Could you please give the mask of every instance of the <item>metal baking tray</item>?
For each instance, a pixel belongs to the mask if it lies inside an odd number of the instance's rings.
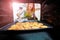
[[[1,30],[7,30],[9,28],[11,28],[9,27],[17,22],[13,22],[11,23],[10,23],[2,27],[1,26]],[[30,29],[33,30],[38,30],[43,29],[54,28],[52,26],[48,24],[43,22],[39,22],[39,23],[43,23],[44,25],[48,26],[48,28],[44,28],[36,29]]]

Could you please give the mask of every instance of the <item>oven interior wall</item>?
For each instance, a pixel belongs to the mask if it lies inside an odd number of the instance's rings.
[[[42,3],[42,21],[44,21],[54,26],[59,26],[60,25],[59,20],[60,20],[59,17],[60,19],[59,15],[58,6],[58,1],[56,0],[44,0]]]
[[[13,16],[12,15],[12,8],[10,4],[11,4],[10,1],[4,0],[0,0],[0,27],[1,27],[8,24],[9,23],[13,22],[12,21]]]

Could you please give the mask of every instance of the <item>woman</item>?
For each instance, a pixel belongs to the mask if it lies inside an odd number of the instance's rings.
[[[34,3],[29,3],[27,4],[27,9],[22,11],[22,9],[20,8],[21,11],[20,11],[17,13],[17,16],[18,16],[20,22],[22,19],[23,21],[27,21],[27,20],[37,20],[36,16],[35,16],[35,10],[37,10],[37,9],[35,9],[35,6]],[[22,18],[21,15],[23,15]],[[22,12],[21,11],[22,11]]]
[[[29,20],[33,19],[36,20],[37,19],[34,13],[35,13],[35,7],[34,3],[28,3],[27,5],[27,9],[25,13],[25,17],[29,19],[27,20],[31,19]]]

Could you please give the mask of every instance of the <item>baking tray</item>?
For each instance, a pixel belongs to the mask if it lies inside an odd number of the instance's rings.
[[[9,27],[17,22],[13,22],[11,23],[10,23],[2,27],[1,26],[1,30],[7,30],[9,28],[11,28]],[[37,21],[37,22],[42,23],[47,26],[49,27],[47,28],[42,28],[40,29],[41,28],[37,29],[31,29],[34,30],[39,30],[43,29],[54,28],[52,26],[46,23]]]

